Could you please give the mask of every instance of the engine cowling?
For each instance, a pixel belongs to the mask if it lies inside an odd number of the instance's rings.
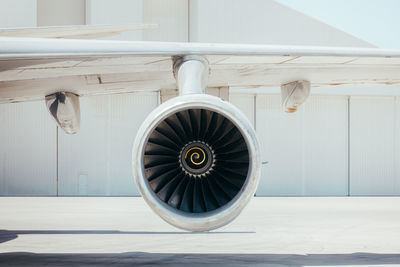
[[[157,107],[146,119],[141,126],[136,137],[133,149],[133,172],[136,183],[143,197],[152,209],[166,221],[176,227],[191,231],[206,231],[218,228],[228,223],[236,218],[254,194],[258,184],[261,166],[258,142],[254,131],[249,121],[236,107],[216,97],[200,94],[192,94],[174,98]]]

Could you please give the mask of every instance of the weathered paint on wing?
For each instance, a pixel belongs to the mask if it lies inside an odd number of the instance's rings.
[[[138,42],[126,41],[23,38],[9,38],[1,37],[0,42],[0,103],[42,99],[46,96],[61,89],[84,96],[89,95],[130,92],[137,91],[156,91],[162,89],[177,89],[173,74],[171,57],[181,55],[203,55],[208,59],[210,68],[208,87],[245,87],[249,88],[266,87],[278,87],[283,84],[298,80],[309,80],[312,87],[332,86],[377,85],[400,85],[400,50],[391,50],[371,48],[307,47],[289,46],[189,43]]]

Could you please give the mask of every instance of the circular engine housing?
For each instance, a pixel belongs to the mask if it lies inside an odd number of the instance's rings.
[[[157,107],[145,120],[139,130],[133,148],[133,171],[136,183],[143,197],[152,209],[167,222],[179,228],[191,231],[206,231],[218,228],[232,221],[242,210],[254,194],[258,184],[261,166],[258,143],[254,130],[245,115],[232,105],[216,97],[200,94],[192,94],[174,98]]]

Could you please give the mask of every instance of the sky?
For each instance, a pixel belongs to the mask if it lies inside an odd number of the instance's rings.
[[[348,33],[381,48],[400,49],[400,0],[275,0],[278,2],[294,9],[343,31]]]

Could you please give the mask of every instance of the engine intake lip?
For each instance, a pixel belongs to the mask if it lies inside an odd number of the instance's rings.
[[[144,199],[153,210],[157,214],[167,222],[179,228],[191,231],[207,231],[218,228],[230,222],[237,217],[253,196],[256,190],[259,180],[261,168],[261,162],[259,152],[259,144],[254,131],[250,123],[244,114],[231,104],[213,96],[200,94],[194,94],[176,97],[164,103],[151,112],[139,129],[137,133],[133,148],[133,173],[138,188]],[[147,178],[143,161],[145,154],[145,148],[151,134],[155,129],[159,123],[174,113],[189,109],[206,109],[220,114],[225,117],[235,125],[242,135],[247,146],[249,158],[248,171],[246,178],[238,194],[228,203],[212,211],[196,213],[185,212],[174,208],[161,200],[153,190],[150,185]]]

